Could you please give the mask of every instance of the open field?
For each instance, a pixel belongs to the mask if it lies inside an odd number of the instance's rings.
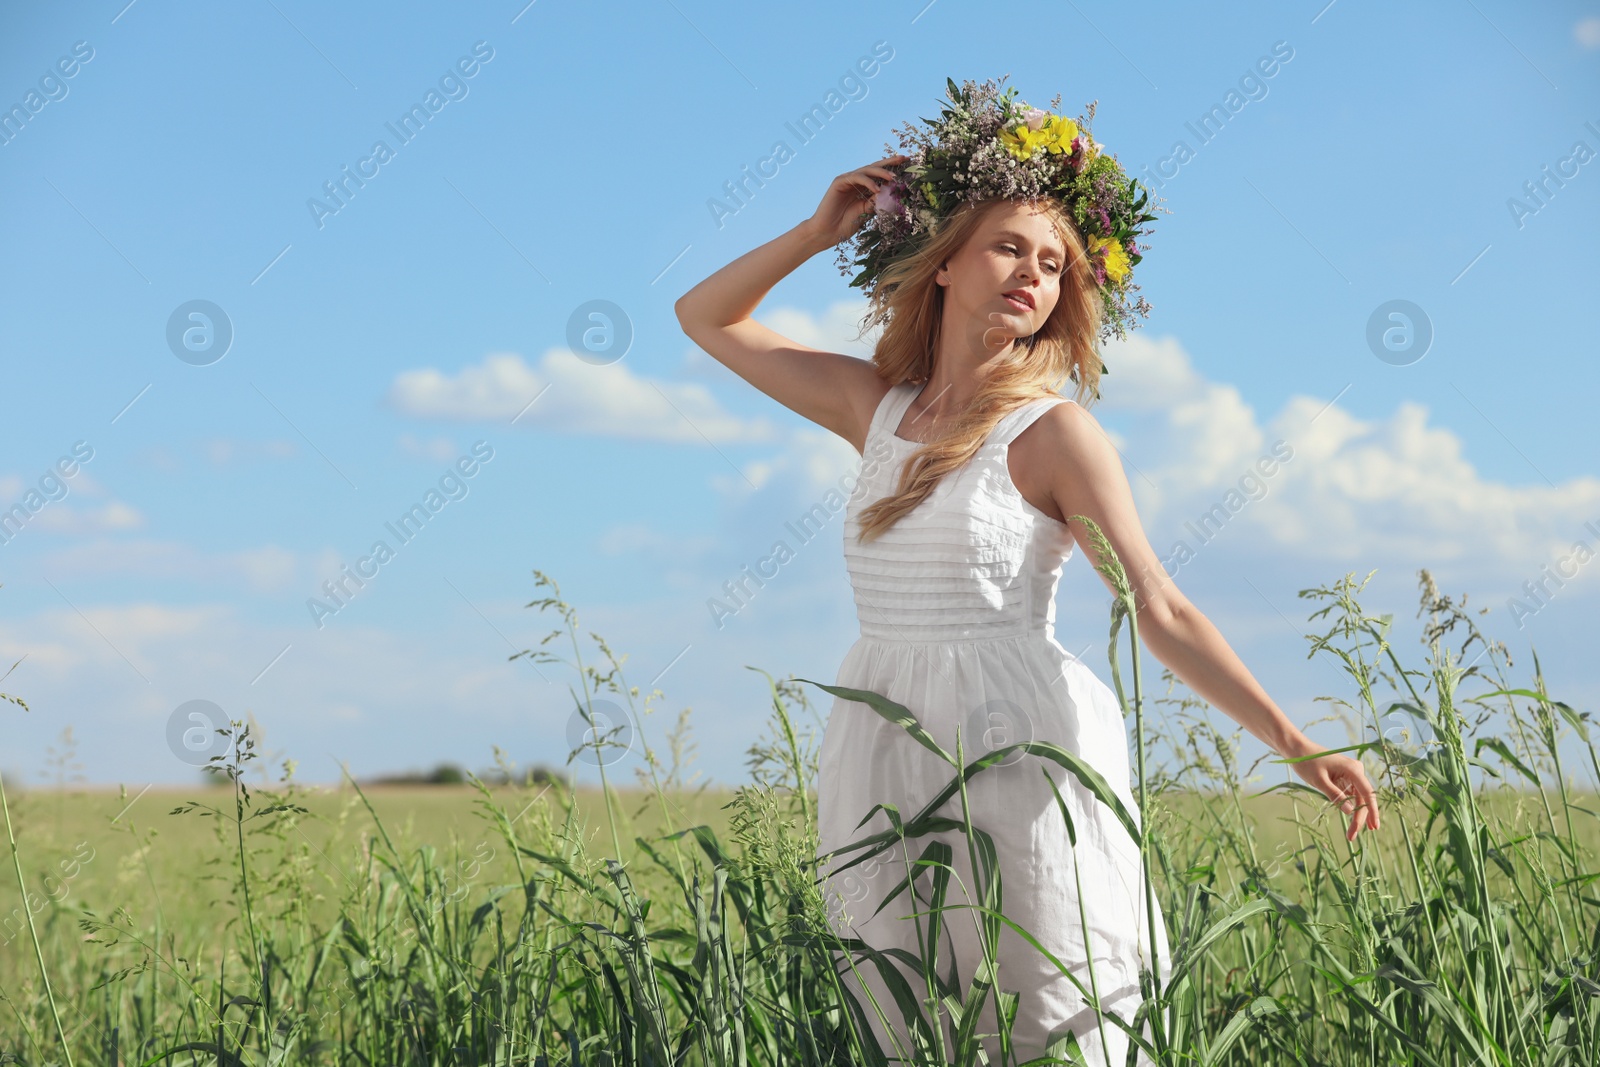
[[[32,790],[9,796],[10,806],[32,891],[60,906],[39,916],[46,922],[65,923],[76,906],[106,913],[135,894],[179,915],[207,915],[230,899],[229,885],[202,876],[196,865],[219,854],[215,820],[169,813],[185,801],[231,804],[231,791],[198,786],[153,788],[145,792]],[[454,849],[463,861],[497,854],[485,863],[486,878],[516,876],[503,846],[488,836],[476,789],[464,786],[363,786],[364,792],[397,846],[406,853],[429,844],[446,860]],[[362,867],[371,846],[373,821],[354,789],[318,788],[297,794],[295,802],[308,809],[294,824],[287,845],[301,850],[316,900],[327,904],[325,919],[336,913],[341,883]],[[560,818],[559,803],[541,787],[501,787],[491,790],[495,801],[530,824]],[[688,818],[726,832],[727,815],[721,809],[734,795],[728,790],[677,797],[673,803]],[[625,814],[647,808],[628,824],[640,835],[652,837],[662,830],[658,811],[645,795],[631,789],[619,797]],[[587,815],[590,843],[605,821],[598,790],[578,790],[574,798],[580,813]],[[10,916],[20,903],[14,878],[0,880],[0,916]],[[60,877],[59,861],[87,856],[69,882],[43,882],[46,869]],[[0,936],[8,954],[27,942],[6,929]],[[237,859],[221,851],[222,863]]]
[[[196,868],[210,861],[213,868],[237,861],[217,839],[215,820],[168,814],[186,801],[219,802],[216,789],[192,788],[150,789],[129,808],[133,793],[34,790],[9,798],[31,891],[52,903],[35,919],[64,934],[81,907],[104,915],[117,906],[156,905],[173,920],[192,919],[197,933],[230,913],[230,872]],[[477,863],[484,871],[476,880],[488,884],[516,880],[516,868],[479,806],[480,794],[470,786],[364,787],[397,848],[406,855],[431,845],[444,865]],[[358,794],[348,789],[317,789],[295,797],[308,813],[296,821],[286,843],[306,869],[312,914],[322,923],[333,920],[345,881],[364,868],[375,831]],[[1256,850],[1270,872],[1297,843],[1294,818],[1317,819],[1313,805],[1276,794],[1239,799],[1241,822],[1251,828]],[[707,791],[670,798],[682,825],[704,824],[726,840],[734,790]],[[560,821],[559,799],[542,788],[497,787],[493,802],[530,826]],[[1528,831],[1546,802],[1530,791],[1508,790],[1481,800],[1486,819]],[[624,840],[661,835],[666,830],[654,797],[635,788],[616,793],[620,811],[639,816],[625,821]],[[1163,798],[1175,818],[1199,828],[1217,817],[1230,824],[1238,815],[1215,809],[1233,806],[1233,798],[1175,794]],[[578,790],[574,798],[589,849],[605,853],[605,809],[597,790]],[[7,928],[0,935],[0,977],[24,982],[31,967],[25,933]],[[1575,825],[1581,850],[1600,854],[1600,820],[1588,819]],[[0,917],[14,915],[20,900],[14,878],[0,879]],[[1379,834],[1367,839],[1367,850],[1386,851],[1400,843],[1397,835]],[[1600,796],[1580,792],[1571,803],[1600,812]],[[60,863],[81,860],[75,876],[63,883]],[[1328,813],[1323,831],[1333,833],[1337,818]]]
[[[751,749],[751,779],[735,791],[688,790],[647,740],[643,778],[624,789],[569,791],[561,784],[311,788],[260,771],[247,725],[235,724],[217,785],[143,793],[8,791],[9,869],[0,889],[0,1057],[22,1064],[545,1064],[834,1064],[883,1062],[860,1013],[878,1009],[909,1021],[919,1064],[1006,1062],[1009,1046],[975,1026],[985,1001],[1014,1011],[1002,961],[997,985],[923,966],[902,972],[890,1005],[856,1004],[833,965],[841,948],[814,877],[816,740],[794,729],[806,683],[773,679],[770,735]],[[1592,715],[1559,702],[1541,676],[1512,683],[1505,653],[1423,578],[1431,638],[1425,663],[1410,667],[1384,639],[1389,622],[1362,610],[1353,580],[1312,592],[1329,603],[1322,649],[1340,658],[1362,696],[1345,710],[1375,738],[1361,746],[1383,803],[1383,830],[1346,841],[1347,818],[1276,766],[1239,767],[1236,734],[1181,689],[1145,698],[1139,672],[1112,671],[1143,770],[1144,852],[1173,946],[1172,973],[1144,972],[1145,1005],[1133,1019],[1105,1016],[1165,1064],[1593,1065],[1600,1061],[1600,806]],[[904,812],[901,836],[878,843],[926,861],[914,888],[930,919],[979,923],[990,944],[1004,921],[1004,886],[980,876],[972,890],[985,910],[950,908],[951,841],[981,853],[989,836],[956,806]],[[586,700],[603,690],[629,700],[639,692],[574,655]],[[1025,742],[1024,757],[1057,762],[1093,789],[1094,772],[1049,743]],[[952,767],[950,795],[1015,745]],[[1414,737],[1380,732],[1398,710],[1418,726]],[[1077,1034],[1062,1034],[1052,1053],[1075,1063]],[[1093,969],[1063,961],[1089,999]],[[1142,765],[1158,736],[1172,763]],[[1581,765],[1561,764],[1576,738]]]

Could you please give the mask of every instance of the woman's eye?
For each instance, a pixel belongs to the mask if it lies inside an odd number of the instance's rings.
[[[999,246],[1003,251],[1010,253],[1016,253],[1017,249],[1014,245],[1007,244]],[[1059,264],[1052,260],[1048,263],[1056,273],[1060,272],[1061,268]]]

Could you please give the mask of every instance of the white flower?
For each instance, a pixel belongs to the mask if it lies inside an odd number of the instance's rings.
[[[1024,115],[1027,126],[1031,131],[1036,131],[1040,129],[1048,112],[1035,108],[1029,108]]]

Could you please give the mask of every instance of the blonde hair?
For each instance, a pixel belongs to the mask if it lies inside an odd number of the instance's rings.
[[[1103,307],[1083,242],[1067,209],[1052,197],[1031,201],[995,200],[968,202],[946,219],[919,250],[887,267],[878,281],[862,331],[882,322],[884,329],[872,357],[880,377],[893,385],[931,380],[940,333],[946,288],[936,283],[936,272],[977,232],[982,221],[997,205],[1025,202],[1048,217],[1065,244],[1068,261],[1059,275],[1060,297],[1048,318],[1032,336],[1015,339],[1011,349],[994,363],[965,411],[946,425],[941,435],[918,449],[902,469],[896,492],[868,506],[860,515],[860,541],[873,541],[930,495],[944,476],[966,465],[1003,417],[1031,400],[1058,394],[1061,383],[1069,378],[1077,383],[1076,401],[1086,405],[1096,393],[1101,364],[1095,345]]]

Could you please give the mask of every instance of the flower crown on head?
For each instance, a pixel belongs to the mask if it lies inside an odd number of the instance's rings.
[[[1067,208],[1079,231],[1103,304],[1100,338],[1121,337],[1151,310],[1132,280],[1132,270],[1142,259],[1144,226],[1162,210],[1147,187],[1128,177],[1114,156],[1105,154],[1089,132],[1097,101],[1075,120],[1014,100],[1015,86],[1000,91],[995,81],[956,83],[947,77],[949,105],[941,104],[942,117],[921,130],[906,122],[899,132],[902,153],[910,158],[896,166],[900,176],[879,189],[870,219],[846,243],[855,247],[854,265],[861,268],[850,284],[873,295],[886,267],[918,252],[944,221],[968,201],[1054,197]],[[843,274],[852,269],[848,251],[841,248],[838,265]]]

